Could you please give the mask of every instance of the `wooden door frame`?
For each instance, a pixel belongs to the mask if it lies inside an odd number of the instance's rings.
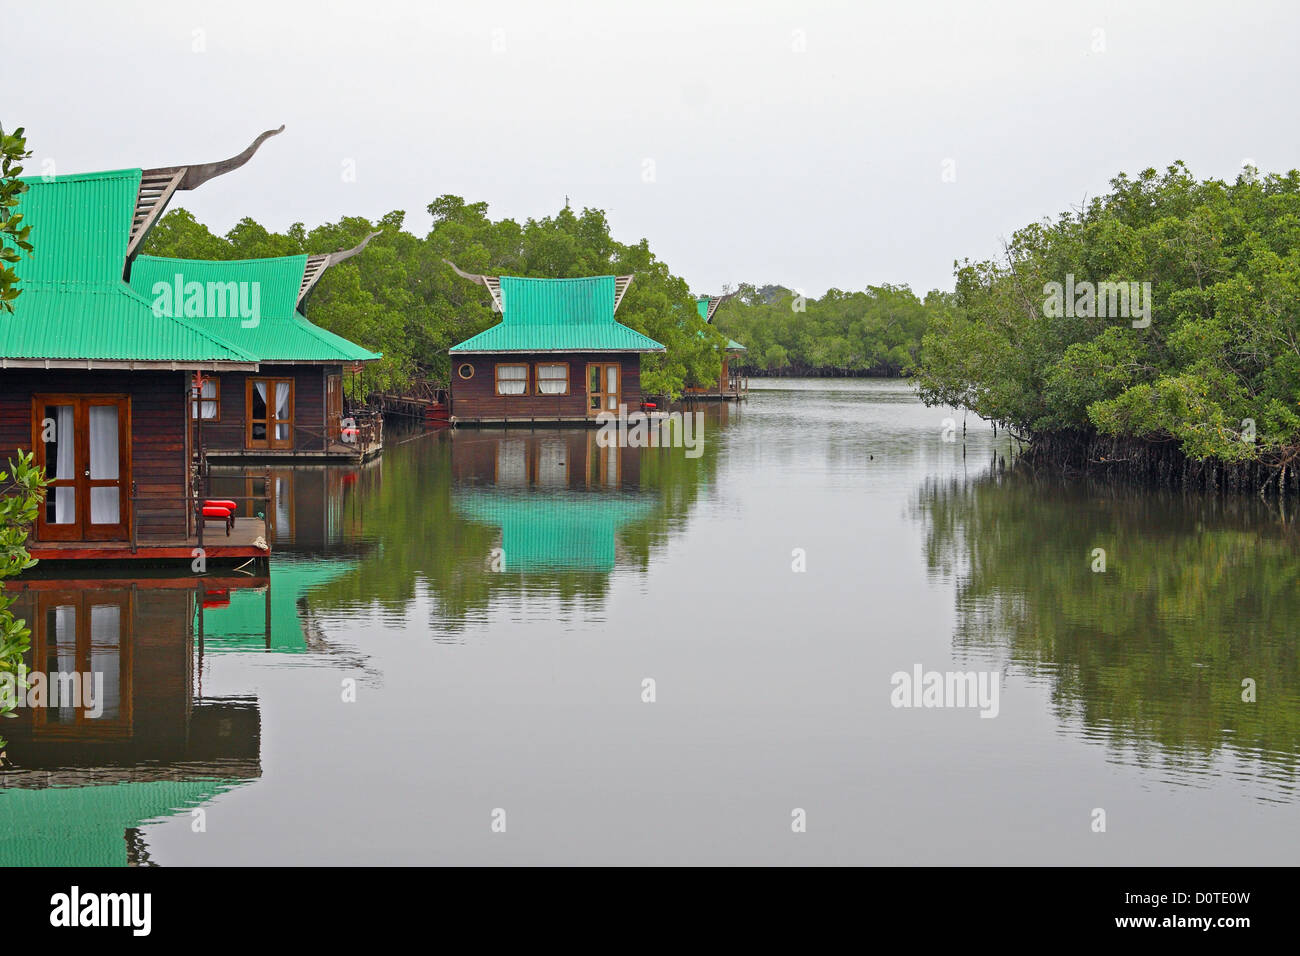
[[[622,362],[597,361],[599,362],[586,362],[585,372],[586,407],[587,417],[595,417],[603,411],[609,411],[617,414],[618,406],[622,404],[624,379]],[[605,400],[610,393],[604,389],[607,381],[605,369],[611,367],[616,368],[618,373],[618,387],[616,395],[617,400],[613,409],[606,408]],[[602,369],[599,378],[601,388],[600,392],[594,392],[591,387],[591,370],[594,366]],[[591,398],[597,394],[601,396],[600,408],[593,409],[591,405]]]
[[[74,460],[72,482],[76,520],[68,525],[50,525],[44,521],[44,505],[38,515],[37,538],[44,541],[108,541],[129,539],[133,510],[131,498],[132,478],[132,437],[131,396],[121,393],[33,393],[31,406],[32,444],[35,465],[47,470],[46,444],[42,439],[45,406],[69,405],[73,406]],[[115,405],[118,411],[118,479],[93,479],[89,477],[89,408],[98,405]],[[112,525],[93,525],[90,520],[90,488],[95,487],[111,487],[115,485],[119,488],[119,523]]]
[[[343,376],[341,371],[337,374],[326,371],[324,377],[325,432],[329,439],[335,441],[341,440],[341,427],[344,405]],[[337,381],[337,415],[333,414],[334,410],[331,406],[331,392],[330,385],[332,381]],[[291,403],[294,398],[291,394]]]
[[[248,376],[245,381],[245,447],[251,449],[291,449],[295,447],[296,381],[295,377]],[[255,382],[268,382],[266,407],[267,417],[263,422],[266,427],[266,438],[262,440],[253,439],[253,429],[255,422],[252,405]],[[286,382],[290,385],[288,419],[276,419],[272,417],[274,405],[274,383]],[[274,425],[282,422],[289,424],[289,437],[286,441],[274,439]]]

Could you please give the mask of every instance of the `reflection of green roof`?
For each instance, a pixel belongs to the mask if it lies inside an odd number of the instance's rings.
[[[307,561],[290,561],[281,557],[276,559],[270,570],[271,634],[270,650],[282,653],[300,653],[307,649],[298,609],[298,601],[314,588],[325,585],[351,570],[356,562],[350,559]],[[230,606],[202,609],[205,651],[266,650],[266,598],[264,589],[237,589],[230,592]]]
[[[495,491],[468,491],[454,493],[455,508],[468,520],[501,527],[505,571],[520,573],[547,570],[584,570],[611,571],[615,564],[615,537],[620,527],[646,516],[654,509],[652,503],[628,496],[576,493],[550,494],[537,492],[512,494]]]
[[[156,282],[173,287],[178,275],[182,283],[197,282],[207,288],[208,283],[256,284],[259,298],[258,323],[246,329],[240,316],[194,318],[190,320],[234,343],[263,361],[344,362],[373,360],[382,357],[311,323],[296,307],[308,259],[306,255],[246,260],[208,261],[156,257],[141,255],[134,262],[130,280],[132,289],[152,302]]]
[[[615,321],[616,276],[604,276],[570,279],[503,277],[499,278],[503,319],[500,323],[450,348],[452,353],[575,351],[611,351],[634,352],[665,351],[664,346],[644,335]]]
[[[126,866],[127,859],[124,831],[195,807],[239,785],[241,781],[211,780],[128,782],[85,787],[19,788],[0,788],[0,866]]]
[[[137,362],[231,362],[251,366],[257,357],[188,319],[155,315],[150,301],[132,291],[122,279],[142,171],[138,169],[127,170],[23,180],[27,187],[14,211],[23,215],[22,226],[31,226],[34,251],[15,264],[21,293],[13,302],[14,314],[0,316],[0,358]]]

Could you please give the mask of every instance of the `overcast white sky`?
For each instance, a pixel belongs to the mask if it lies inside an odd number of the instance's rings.
[[[10,4],[0,12],[5,68],[0,123],[27,127],[34,174],[51,158],[58,173],[215,160],[240,151],[260,130],[287,124],[247,167],[178,199],[219,233],[246,214],[273,229],[405,209],[408,229],[423,236],[430,222],[424,206],[440,194],[455,193],[520,221],[553,213],[565,202],[605,209],[618,240],[641,238],[699,293],[740,281],[783,283],[812,295],[888,282],[951,289],[953,259],[995,255],[1000,235],[1105,190],[1112,175],[1184,159],[1198,176],[1233,177],[1246,157],[1268,172],[1300,166],[1300,4],[1293,2],[714,2],[417,2],[410,0],[57,1]]]

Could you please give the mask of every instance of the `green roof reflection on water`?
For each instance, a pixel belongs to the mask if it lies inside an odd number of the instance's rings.
[[[476,491],[455,492],[453,498],[456,509],[468,520],[501,528],[505,571],[509,573],[549,570],[587,570],[610,571],[615,567],[615,536],[621,527],[646,517],[655,509],[652,502],[620,495],[515,493]]]
[[[271,563],[270,576],[271,632],[270,650],[283,653],[300,653],[308,650],[297,603],[311,591],[333,581],[352,569],[356,563],[355,559],[292,561],[279,557]],[[203,615],[204,652],[266,650],[266,595],[263,589],[231,590],[228,606],[203,608],[195,612]]]
[[[33,789],[0,786],[0,866],[123,866],[127,864],[126,830],[184,812],[242,784],[238,781],[211,780],[126,782],[94,786]]]

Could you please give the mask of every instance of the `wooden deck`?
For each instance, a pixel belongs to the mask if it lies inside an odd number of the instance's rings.
[[[204,455],[213,462],[246,463],[325,462],[356,463],[371,460],[382,452],[383,448],[382,441],[364,446],[354,443],[332,442],[324,448],[278,449],[231,449],[205,448]]]
[[[173,561],[189,563],[194,559],[193,550],[199,547],[198,535],[191,535],[186,538],[173,537],[165,539],[139,538],[133,550],[130,541],[54,542],[30,541],[27,546],[32,556],[41,561]],[[203,545],[206,561],[228,561],[270,557],[264,519],[254,517],[238,517],[228,537],[219,522],[209,522],[204,529]]]

